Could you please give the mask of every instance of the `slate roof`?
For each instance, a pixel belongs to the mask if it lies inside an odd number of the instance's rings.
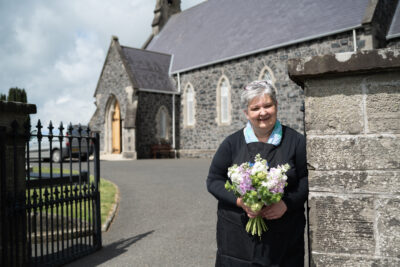
[[[124,55],[131,72],[134,80],[135,86],[140,89],[156,90],[166,92],[174,92],[176,91],[170,80],[169,76],[170,66],[172,58],[171,55],[155,52],[139,49],[121,46],[122,52]]]
[[[393,17],[392,22],[390,27],[386,38],[389,39],[400,37],[400,2],[397,6],[395,13]]]
[[[146,49],[174,55],[174,60],[171,71],[173,73],[192,69],[246,55],[300,42],[349,30],[360,27],[369,0],[236,0],[209,0],[172,16],[159,34],[152,39]]]

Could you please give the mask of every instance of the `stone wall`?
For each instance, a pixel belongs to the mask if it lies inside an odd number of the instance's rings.
[[[276,81],[278,104],[278,117],[282,123],[291,127],[303,134],[303,114],[300,110],[303,102],[303,92],[300,87],[291,81],[287,75],[287,60],[291,58],[314,56],[331,53],[354,51],[352,31],[341,34],[298,44],[249,56],[180,74],[182,92],[189,81],[193,86],[196,98],[196,123],[194,127],[184,127],[182,114],[180,118],[181,135],[180,139],[181,155],[189,157],[211,157],[218,146],[226,136],[244,127],[246,119],[240,106],[240,93],[244,85],[258,78],[262,69],[267,66],[273,71]],[[223,74],[227,77],[231,86],[231,99],[232,107],[231,111],[232,123],[228,126],[218,126],[216,121],[217,113],[216,93],[218,82]],[[357,37],[358,49],[364,49],[366,45],[364,38],[365,33],[359,29]]]
[[[151,145],[158,144],[161,142],[171,144],[172,146],[172,127],[167,126],[168,131],[168,140],[160,140],[157,137],[157,120],[156,115],[161,106],[165,106],[167,109],[172,123],[172,94],[163,94],[140,91],[138,99],[138,107],[136,123],[137,127],[137,133],[136,145],[138,158],[152,158],[151,149]],[[175,95],[175,117],[176,145],[179,145],[179,125],[180,103],[180,97]]]
[[[127,106],[127,102],[128,96],[125,88],[132,86],[131,82],[125,68],[117,48],[117,43],[113,42],[110,47],[110,49],[105,62],[101,76],[99,80],[97,89],[95,93],[96,101],[95,103],[97,108],[94,115],[91,117],[90,126],[93,131],[100,131],[100,146],[101,152],[104,152],[105,147],[105,118],[107,110],[106,110],[108,101],[115,97],[120,104],[122,125],[124,128],[124,122]]]
[[[400,266],[400,100],[400,50],[386,49],[336,55],[322,56],[289,61],[289,74],[293,80],[304,87],[305,97],[305,122],[307,142],[307,152],[309,171],[309,193],[311,253],[311,266]]]

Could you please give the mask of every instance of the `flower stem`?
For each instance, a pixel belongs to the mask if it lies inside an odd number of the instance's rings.
[[[262,233],[268,230],[268,228],[265,222],[261,216],[258,216],[254,218],[250,218],[246,226],[246,231],[251,234],[253,235],[257,234],[261,240]]]

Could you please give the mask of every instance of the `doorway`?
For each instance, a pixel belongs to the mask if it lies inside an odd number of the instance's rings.
[[[120,154],[121,152],[121,120],[120,107],[118,102],[117,100],[115,101],[114,112],[112,118],[112,153],[115,154]]]

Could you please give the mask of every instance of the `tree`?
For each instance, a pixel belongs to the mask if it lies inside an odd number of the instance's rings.
[[[0,101],[6,101],[6,97],[7,98],[5,94],[0,94]]]
[[[21,102],[26,103],[27,103],[27,95],[25,89],[22,89],[21,96]]]
[[[15,101],[16,99],[15,90],[14,88],[10,88],[8,94],[7,101]]]
[[[9,91],[7,101],[11,101],[18,102],[27,103],[27,95],[25,89],[21,89],[17,87],[12,87],[14,88],[10,88]]]

